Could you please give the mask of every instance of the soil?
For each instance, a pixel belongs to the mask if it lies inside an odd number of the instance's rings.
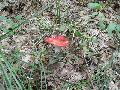
[[[27,75],[26,75],[28,79],[32,80],[33,90],[37,90],[35,84],[35,82],[41,80],[40,74],[41,70],[38,69],[34,70],[34,74],[30,78],[29,76],[30,72],[32,69],[30,65],[32,63],[39,64],[39,62],[42,62],[44,67],[49,73],[46,73],[47,86],[48,90],[61,90],[61,88],[66,82],[70,84],[71,85],[73,85],[83,80],[90,80],[92,76],[100,65],[103,66],[112,59],[113,55],[119,47],[119,42],[117,43],[114,38],[109,37],[109,35],[104,31],[102,31],[97,27],[98,17],[90,18],[88,17],[95,11],[88,8],[87,4],[92,1],[84,0],[61,0],[60,4],[61,8],[61,22],[57,21],[57,25],[55,22],[56,22],[56,2],[53,0],[51,0],[48,4],[48,0],[1,0],[0,3],[0,16],[4,16],[10,19],[15,23],[19,23],[20,22],[16,20],[15,16],[20,16],[24,21],[24,19],[28,20],[27,23],[23,23],[15,32],[17,33],[0,41],[0,45],[5,47],[0,50],[6,54],[6,57],[11,57],[11,55],[15,50],[19,50],[20,54],[20,56],[19,61],[22,68]],[[52,35],[63,35],[67,36],[70,41],[70,43],[69,47],[63,47],[59,53],[55,53],[54,50],[54,46],[51,45],[44,42],[44,38],[47,36],[51,36]],[[120,6],[119,8],[120,2],[118,1],[116,1],[116,2],[109,5],[102,11],[104,14],[106,18],[105,22],[108,24],[109,22],[114,21],[119,24],[120,24],[120,20],[115,17],[116,15],[120,15]],[[83,43],[79,44],[81,39],[82,38],[76,37],[72,34],[70,33],[73,31],[68,30],[68,27],[64,25],[66,19],[67,22],[74,21],[76,26],[77,30],[84,33],[84,36],[88,38],[83,40],[91,40],[89,39],[93,36],[97,36],[96,37],[93,44],[93,42],[89,43]],[[120,65],[120,55],[118,55],[117,59],[110,69],[117,73],[117,75],[113,75],[114,79],[115,80],[111,80],[110,85],[117,84],[117,86],[116,87],[120,89],[120,69],[119,71]],[[4,25],[6,29],[10,29],[11,27],[9,23],[4,23],[0,20],[0,25]],[[19,67],[15,61],[14,67],[16,68]],[[4,35],[4,32],[0,31],[0,35]],[[83,87],[84,90],[89,90],[87,87]],[[94,81],[91,85],[89,86],[93,87],[94,83]],[[89,53],[86,48],[90,48]],[[112,72],[108,70],[108,75]],[[64,29],[64,31],[58,31],[59,28],[60,30]],[[43,90],[45,85],[43,81]],[[108,89],[111,90],[119,90],[117,89]],[[51,31],[48,29],[52,27]],[[40,57],[40,53],[44,53],[41,55]],[[74,90],[78,90],[76,89],[71,89]],[[0,75],[1,79],[2,81],[2,78]],[[27,81],[26,79],[26,83],[27,85]],[[64,89],[62,90],[66,90],[68,89]],[[73,27],[70,28],[74,28],[74,25]],[[45,6],[50,6],[48,7]],[[73,25],[72,23],[71,26]]]

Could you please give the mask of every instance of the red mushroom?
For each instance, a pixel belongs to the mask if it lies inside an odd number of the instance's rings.
[[[53,44],[55,47],[55,52],[59,52],[61,47],[65,47],[69,45],[69,41],[66,37],[65,39],[65,36],[50,36],[52,37],[47,37],[43,40],[46,42],[50,44]]]

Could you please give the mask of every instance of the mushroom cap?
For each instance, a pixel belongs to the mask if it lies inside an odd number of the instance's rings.
[[[48,43],[52,44],[56,46],[63,47],[65,47],[69,45],[69,41],[66,37],[65,39],[65,36],[52,36],[50,37],[46,37],[44,41]]]

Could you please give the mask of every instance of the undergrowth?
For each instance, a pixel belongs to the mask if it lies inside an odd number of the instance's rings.
[[[37,48],[33,49],[32,53],[33,57],[33,62],[25,62],[21,61],[22,57],[21,56],[25,53],[21,53],[19,49],[15,48],[14,50],[9,53],[4,52],[5,46],[0,45],[0,79],[2,84],[6,90],[51,90],[48,86],[47,78],[52,73],[46,67],[46,63],[53,64],[59,62],[60,62],[65,59],[66,56],[69,60],[64,62],[67,63],[71,63],[79,61],[79,57],[77,55],[73,55],[70,51],[66,51],[70,49],[65,50],[59,54],[54,53],[51,47],[48,51],[45,45],[44,47],[45,44],[43,44],[41,49]],[[92,57],[93,53],[89,45],[91,42],[94,43],[96,39],[96,36],[89,36],[83,29],[87,27],[89,30],[89,25],[81,28],[83,28],[81,31],[79,27],[77,27],[76,21],[71,21],[63,17],[61,17],[61,13],[63,13],[59,10],[61,9],[60,4],[61,0],[56,0],[56,14],[53,22],[49,22],[46,18],[42,17],[39,12],[39,16],[37,13],[27,19],[23,19],[21,16],[17,16],[13,18],[17,20],[17,23],[12,20],[7,18],[3,16],[0,16],[0,20],[6,24],[4,25],[8,25],[11,27],[7,28],[1,25],[0,28],[1,29],[0,33],[3,32],[4,34],[0,36],[0,41],[7,39],[13,36],[14,35],[18,35],[22,32],[17,30],[22,27],[21,26],[26,23],[28,23],[30,19],[35,18],[37,18],[37,22],[41,31],[37,40],[36,43],[40,43],[40,44],[44,42],[43,39],[46,36],[44,35],[49,36],[56,33],[62,35],[66,35],[71,41],[75,41],[73,44],[78,44],[76,49],[80,49],[83,51],[83,55],[84,59],[87,55],[90,59]],[[119,51],[119,45],[120,41],[119,37],[120,27],[118,23],[112,22],[108,24],[104,21],[105,18],[103,13],[102,12],[103,9],[101,4],[95,3],[89,3],[89,7],[93,9],[95,9],[93,13],[88,16],[93,18],[97,16],[99,20],[98,27],[101,31],[108,33],[108,37],[113,37],[118,47],[113,52],[111,57],[105,62],[98,65],[96,70],[91,74],[89,71],[89,64],[86,60],[84,65],[87,71],[87,79],[83,80],[78,81],[80,82],[74,83],[64,82],[61,87],[61,90],[83,90],[84,87],[85,89],[84,90],[94,90],[92,89],[99,90],[109,90],[109,82],[115,78],[112,77],[113,73],[111,74],[108,73],[116,62],[117,62]],[[40,11],[42,12],[41,13],[50,8],[51,6],[52,5],[48,4],[49,7],[44,7],[44,9]],[[48,61],[47,62],[45,56],[48,55],[50,60]],[[67,28],[69,30],[63,30]],[[75,61],[71,61],[72,58]],[[76,41],[75,40],[77,38],[78,38]]]

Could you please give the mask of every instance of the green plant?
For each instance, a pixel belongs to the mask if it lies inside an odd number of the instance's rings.
[[[62,88],[62,90],[74,90],[72,89],[77,90],[85,90],[82,88],[88,87],[89,83],[87,80],[82,80],[74,84],[68,83],[67,82],[65,83],[64,84]]]
[[[10,51],[9,54],[9,55],[5,52],[4,51],[4,46],[0,45],[0,77],[4,85],[6,90],[32,90],[33,86],[34,87],[37,89],[35,90],[39,90],[44,88],[44,90],[47,90],[46,72],[46,71],[43,64],[42,59],[41,53],[43,56],[43,51],[35,53],[36,51],[34,52],[36,57],[40,60],[39,63],[31,63],[27,64],[28,67],[26,68],[30,68],[29,70],[31,71],[27,72],[26,72],[28,69],[22,67],[23,64],[21,60],[21,53],[16,48],[14,51]],[[9,37],[13,35],[18,34],[17,31],[20,27],[22,25],[25,23],[27,23],[29,20],[30,19],[38,16],[38,14],[34,14],[34,15],[27,19],[23,19],[20,15],[15,17],[11,19],[8,19],[8,18],[4,16],[0,16],[0,20],[2,23],[0,26],[0,41]],[[39,79],[33,81],[33,76],[36,75],[36,72],[39,73],[40,77]],[[49,8],[47,5],[41,12]],[[37,70],[39,71],[36,71]]]
[[[61,13],[60,8],[60,1],[62,0],[56,0],[56,15],[57,19],[56,17],[56,22],[60,24],[61,16],[60,11]]]
[[[98,71],[94,76],[93,80],[95,85],[98,89],[99,90],[109,90],[109,87],[110,77],[106,75],[104,71]]]
[[[2,30],[3,32],[1,33],[6,33],[0,36],[0,41],[4,39],[17,33],[16,30],[23,24],[27,22],[28,21],[24,19],[20,16],[17,16],[13,19],[16,19],[18,23],[13,22],[13,20],[12,19],[8,19],[8,18],[4,16],[0,16],[0,19],[3,23],[3,25],[0,25],[1,32]],[[8,28],[7,29],[7,27],[8,27]]]
[[[119,37],[120,29],[120,25],[116,23],[110,23],[107,27],[107,31],[110,36],[113,36],[114,31],[116,34],[118,34]]]
[[[99,10],[102,8],[102,5],[98,3],[88,3],[88,8],[92,9]]]
[[[10,89],[8,90],[13,90],[14,88],[15,87],[20,90],[24,90],[23,89],[22,81],[20,80],[21,79],[16,76],[17,74],[13,67],[12,66],[7,60],[2,52],[0,50],[0,63],[2,75],[3,79],[5,83],[5,87],[6,85],[7,90]],[[13,86],[13,80],[15,84],[14,85],[16,86]],[[8,72],[9,72],[9,73],[8,74]]]
[[[42,61],[43,61],[42,58],[44,54],[45,51],[43,49],[41,52],[37,52],[35,53],[34,51],[34,56],[40,61],[36,64],[37,63],[29,63],[25,65],[27,65],[27,69],[23,68],[24,66],[21,67],[20,55],[21,55],[17,49],[15,52],[14,52],[10,55],[9,56],[4,53],[1,50],[0,53],[0,73],[1,71],[0,75],[2,76],[3,82],[5,86],[6,89],[8,90],[12,90],[16,89],[21,90],[27,90],[28,87],[29,90],[33,90],[32,89],[34,85],[34,88],[39,88],[35,90],[43,90],[44,87],[44,90],[47,90],[46,72],[44,65]],[[40,76],[37,76],[36,78],[36,73],[39,73]],[[26,73],[26,69],[28,70]]]

